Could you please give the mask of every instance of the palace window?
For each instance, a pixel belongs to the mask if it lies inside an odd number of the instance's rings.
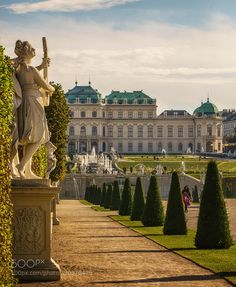
[[[184,144],[180,143],[178,145],[178,152],[182,152],[183,150],[183,145]]]
[[[138,126],[138,137],[143,137],[143,127],[142,126]]]
[[[151,111],[148,112],[148,117],[149,119],[153,118],[153,112]]]
[[[112,126],[108,126],[108,137],[113,137],[113,127]]]
[[[163,127],[157,127],[157,136],[158,138],[162,138],[163,136]]]
[[[74,118],[74,112],[73,111],[69,111],[71,112],[69,113],[71,118]]]
[[[221,126],[219,124],[217,127],[217,136],[220,137],[221,135]]]
[[[148,126],[148,137],[151,138],[153,137],[153,127],[152,126]]]
[[[207,125],[207,136],[212,136],[212,126],[211,125]]]
[[[133,144],[134,143],[130,142],[128,144],[128,152],[132,152],[133,150]]]
[[[80,129],[80,136],[86,136],[86,127],[84,126],[83,125]]]
[[[150,142],[148,144],[148,152],[153,152],[153,144],[154,143]]]
[[[172,152],[172,142],[169,142],[168,145],[168,152]]]
[[[193,127],[188,127],[188,137],[193,137],[193,131],[194,131]]]
[[[95,111],[92,112],[92,117],[95,118],[97,117],[97,112]]]
[[[124,143],[120,142],[118,144],[118,152],[122,152],[123,150],[123,144]]]
[[[197,137],[201,137],[201,125],[197,125]]]
[[[69,136],[74,136],[75,132],[75,130],[73,126],[70,126],[69,129]]]
[[[131,119],[133,118],[133,112],[132,111],[128,111],[128,118]]]
[[[94,126],[92,128],[92,136],[97,136],[97,128],[98,127]]]
[[[140,142],[138,144],[138,152],[142,152],[143,150],[143,144],[144,143]]]
[[[106,128],[107,127],[103,126],[103,137],[107,136],[106,135]]]
[[[118,137],[121,138],[123,137],[123,128],[124,127],[120,126],[118,128]]]
[[[113,118],[113,113],[112,112],[108,112],[108,118]]]
[[[178,137],[183,137],[183,127],[178,127]]]
[[[85,111],[81,111],[81,118],[85,118],[86,116],[86,115]]]
[[[133,127],[132,126],[128,126],[128,137],[133,137]]]
[[[142,111],[138,111],[138,118],[141,119],[143,118],[143,112]]]
[[[173,127],[170,127],[169,125],[168,130],[168,137],[173,137]]]
[[[197,152],[201,152],[201,143],[198,142],[197,145]]]
[[[123,111],[118,111],[118,119],[122,119],[123,117]]]
[[[160,142],[159,141],[158,145],[157,149],[158,147],[158,152],[162,152],[163,147],[162,149],[162,143]]]

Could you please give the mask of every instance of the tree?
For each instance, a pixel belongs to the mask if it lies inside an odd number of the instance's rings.
[[[159,187],[157,181],[156,176],[152,175],[150,179],[149,189],[148,190],[146,202],[142,219],[142,222],[144,226],[161,226],[163,225],[164,215],[163,207],[160,195]]]
[[[173,172],[172,177],[169,194],[167,208],[165,220],[164,224],[163,233],[167,235],[183,235],[187,234],[187,230],[186,221],[183,203],[182,195],[180,187],[179,178],[177,172]]]
[[[133,203],[131,215],[131,220],[141,220],[141,218],[143,214],[145,203],[143,192],[142,182],[141,181],[140,177],[137,177],[135,188],[134,198]]]
[[[108,209],[110,208],[112,193],[112,186],[110,183],[108,186],[108,190],[107,190],[105,199],[104,208]]]
[[[13,70],[9,57],[5,56],[3,47],[0,46],[0,122],[0,286],[15,286],[15,282],[12,270],[12,227],[11,229],[13,212],[12,211],[12,204],[10,196],[11,190],[11,172],[10,168],[12,139],[11,132],[11,128],[13,125],[13,95],[14,95],[12,78]]]
[[[104,207],[106,195],[106,184],[104,181],[103,185],[101,199],[100,206],[103,207]]]
[[[229,248],[232,244],[232,238],[230,234],[229,223],[222,190],[218,169],[217,165],[215,161],[210,161],[208,164],[205,182],[202,194],[197,229],[195,240],[195,246],[200,249],[222,249]]]
[[[119,211],[119,214],[123,216],[128,215],[132,214],[131,213],[132,204],[132,200],[131,187],[129,178],[126,178],[125,181],[123,190],[121,200]]]
[[[118,181],[117,180],[115,181],[114,182],[112,196],[111,200],[110,209],[113,210],[119,210],[120,204],[120,194]]]
[[[102,192],[100,187],[98,187],[96,191],[95,203],[96,205],[100,205],[101,199],[101,194]]]
[[[49,131],[51,132],[51,136],[50,141],[55,145],[57,149],[54,153],[57,159],[56,168],[51,172],[50,177],[53,181],[57,181],[63,179],[65,175],[66,171],[66,146],[68,138],[67,133],[66,135],[67,128],[69,121],[69,110],[64,93],[60,84],[50,83],[55,89],[54,94],[50,98],[50,105],[45,108],[48,122]]]

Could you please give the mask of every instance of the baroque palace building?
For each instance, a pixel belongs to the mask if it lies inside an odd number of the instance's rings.
[[[156,100],[147,95],[142,91],[125,92],[113,91],[103,99],[99,92],[91,87],[90,81],[88,86],[81,86],[77,85],[65,94],[70,110],[70,122],[68,128],[68,152],[74,154],[74,153],[89,152],[94,146],[97,152],[109,152],[112,146],[119,153],[132,154],[143,153],[148,154],[161,153],[165,150],[168,153],[183,154],[181,153],[222,152],[222,118],[219,114],[216,106],[208,101],[209,99],[194,111],[193,115],[184,110],[166,110],[157,116],[157,109]]]

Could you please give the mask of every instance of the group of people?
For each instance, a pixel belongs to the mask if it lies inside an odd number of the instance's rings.
[[[184,188],[182,192],[182,197],[184,205],[185,211],[186,212],[188,212],[188,207],[190,207],[191,203],[191,194],[188,186],[186,186],[188,185],[184,186]]]

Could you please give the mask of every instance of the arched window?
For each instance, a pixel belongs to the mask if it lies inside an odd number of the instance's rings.
[[[161,152],[162,150],[162,143],[160,141],[158,144],[158,152]]]
[[[73,126],[70,126],[69,129],[69,136],[74,136],[75,131]]]
[[[183,145],[184,144],[180,143],[178,145],[178,152],[182,152],[183,150]]]
[[[84,126],[83,125],[80,129],[80,135],[82,136],[86,136],[86,127]]]
[[[207,125],[207,134],[208,136],[212,136],[212,126],[211,125]]]
[[[218,125],[217,128],[217,136],[220,137],[221,135],[221,125]]]
[[[193,144],[190,142],[188,146],[191,152],[193,152]]]
[[[92,128],[92,136],[97,136],[97,128],[98,127],[94,126]]]
[[[168,152],[172,152],[172,142],[169,142],[168,145]]]
[[[105,138],[106,134],[106,128],[107,127],[103,126],[103,135]]]

